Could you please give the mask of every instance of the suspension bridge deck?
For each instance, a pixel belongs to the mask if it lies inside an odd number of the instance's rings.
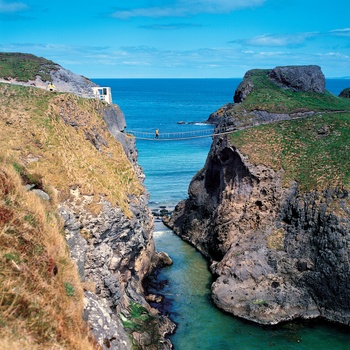
[[[140,140],[157,141],[173,141],[188,140],[202,138],[218,136],[227,134],[231,133],[235,130],[233,129],[227,130],[214,133],[213,130],[200,130],[184,132],[168,133],[170,132],[160,132],[157,137],[155,133],[131,130],[127,130],[127,134],[128,134]]]

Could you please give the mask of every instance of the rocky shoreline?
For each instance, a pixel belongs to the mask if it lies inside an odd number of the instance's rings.
[[[211,270],[216,279],[212,286],[213,299],[218,307],[232,314],[257,323],[270,325],[299,318],[309,319],[319,317],[350,326],[350,308],[349,251],[350,231],[349,210],[350,206],[349,187],[333,187],[305,192],[301,191],[297,182],[292,182],[288,185],[283,184],[284,169],[276,171],[263,164],[254,165],[232,144],[227,136],[214,137],[205,166],[195,175],[189,187],[189,198],[179,203],[170,218],[164,217],[163,222],[183,239],[195,246],[211,263]],[[272,114],[265,111],[242,112],[237,106],[250,94],[253,88],[250,78],[254,72],[248,72],[235,94],[236,104],[230,104],[211,116],[218,129],[230,126],[238,129],[275,121],[310,116],[315,111],[301,110],[294,113]],[[277,69],[273,77],[283,76],[284,88],[290,88],[289,79],[298,83],[291,88],[309,91],[309,87],[324,91],[324,79],[317,66],[302,68],[287,67]],[[248,116],[238,120],[235,116],[244,113]],[[301,80],[306,84],[301,87]]]

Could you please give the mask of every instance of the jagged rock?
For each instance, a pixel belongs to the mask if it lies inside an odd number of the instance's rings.
[[[234,100],[234,103],[239,103],[241,102],[253,91],[254,85],[251,79],[252,74],[253,76],[254,70],[252,70],[247,72],[244,76],[242,81],[237,88],[235,92],[233,100]]]
[[[110,349],[127,350],[131,349],[131,344],[129,338],[122,325],[120,320],[115,317],[115,315],[111,314],[108,306],[103,306],[103,301],[94,294],[90,292],[85,292],[84,305],[84,313],[83,318],[90,326],[91,331],[98,344],[105,350]]]
[[[93,215],[85,209],[79,188],[72,188],[76,200],[72,202],[61,203],[60,212],[63,219],[67,242],[71,252],[72,258],[76,261],[80,277],[83,281],[94,284],[95,294],[90,293],[87,313],[91,328],[98,338],[99,342],[110,349],[119,349],[120,344],[115,340],[114,330],[122,333],[121,340],[126,332],[122,328],[113,326],[113,319],[118,317],[120,313],[129,313],[130,302],[140,304],[149,310],[153,309],[146,302],[143,292],[142,280],[152,271],[159,258],[155,251],[152,233],[153,227],[153,218],[148,207],[149,196],[147,191],[138,197],[133,196],[130,200],[129,208],[132,213],[132,218],[127,218],[120,208],[112,205],[101,197],[102,210],[97,214]],[[137,153],[134,139],[124,134],[125,122],[124,115],[118,106],[106,104],[100,112],[104,119],[110,132],[122,145],[125,152],[133,166],[138,177],[142,181],[144,177],[141,167],[137,164]],[[159,335],[159,341],[147,345],[147,349],[171,349],[171,343],[164,338],[166,334],[173,331],[173,326],[170,320],[165,320],[158,314],[154,322],[146,325],[136,333],[132,332],[131,337],[135,334],[134,342],[143,350],[142,344],[153,334]],[[103,322],[112,323],[113,333],[103,334],[103,329],[95,321],[96,309],[100,311],[97,305],[103,302],[102,309],[112,318],[111,322],[107,316],[103,316]],[[104,140],[98,138],[98,133],[93,130],[87,137],[97,149],[103,144]],[[93,299],[93,312],[91,312],[91,299]]]
[[[156,254],[158,255],[157,256],[159,260],[157,266],[169,266],[173,264],[173,262],[169,255],[165,252],[160,252]]]
[[[80,224],[72,212],[67,208],[60,206],[59,209],[60,214],[64,221],[64,227],[66,234],[66,240],[71,253],[71,256],[77,265],[78,273],[81,281],[85,281],[85,268],[87,249],[87,245],[86,241],[80,234]]]
[[[315,65],[310,65],[308,66],[287,66],[277,67],[272,70],[269,74],[270,79],[280,86],[298,91],[325,93],[325,78],[322,72],[320,67]]]
[[[348,98],[350,98],[350,88],[345,88],[344,91],[343,89],[339,95],[339,97]]]
[[[264,166],[250,164],[227,139],[218,137],[214,140],[204,168],[196,174],[189,187],[189,197],[186,201],[180,202],[169,219],[165,223],[184,239],[190,242],[212,261],[211,270],[217,278],[212,286],[213,300],[221,308],[235,315],[263,324],[272,324],[296,318],[312,318],[321,316],[329,320],[350,324],[350,280],[349,267],[350,253],[348,247],[350,240],[350,197],[347,188],[338,188],[317,192],[304,193],[299,191],[297,183],[291,183],[289,187],[282,187],[281,182],[282,173],[276,172]]]

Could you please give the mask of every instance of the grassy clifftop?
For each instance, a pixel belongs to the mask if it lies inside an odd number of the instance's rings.
[[[44,58],[35,56],[30,54],[18,53],[0,53],[0,78],[6,79],[11,78],[21,81],[25,82],[36,79],[36,76],[40,76],[43,81],[51,81],[50,71],[57,70],[59,66],[52,61],[48,60]]]
[[[292,180],[297,180],[302,190],[322,189],[333,186],[350,186],[350,113],[326,113],[303,119],[279,122],[274,123],[240,131],[231,135],[231,141],[244,155],[248,156],[250,162],[257,164],[264,164],[277,171],[283,169],[284,173],[283,179],[286,186]]]
[[[350,110],[350,100],[348,99],[337,97],[329,92],[323,93],[296,91],[281,88],[268,78],[268,70],[260,70],[256,69],[250,78],[254,86],[253,90],[237,108],[241,109],[243,108],[248,111],[257,110],[262,110],[267,111],[270,113],[295,113],[301,111],[321,111]]]
[[[128,215],[128,196],[134,194],[139,195],[143,189],[136,177],[134,170],[127,158],[121,146],[109,132],[99,112],[103,107],[103,102],[94,99],[90,100],[84,99],[71,94],[61,93],[51,93],[41,89],[31,88],[6,84],[0,84],[0,109],[1,113],[0,126],[0,147],[4,156],[13,163],[18,163],[25,168],[28,173],[34,174],[42,180],[42,186],[50,185],[57,189],[60,200],[70,199],[70,188],[79,188],[81,193],[91,197],[91,207],[100,200],[101,195],[113,204],[120,206]]]
[[[249,119],[249,111],[262,110],[271,113],[293,113],[313,111],[314,115],[310,117],[285,121],[276,122],[247,129],[236,132],[231,135],[231,141],[254,164],[264,164],[276,170],[284,170],[283,180],[285,185],[292,180],[297,180],[302,190],[322,189],[331,186],[348,186],[350,182],[350,99],[337,97],[328,92],[324,94],[312,92],[293,91],[281,88],[268,79],[265,70],[256,70],[251,78],[254,84],[254,89],[242,103],[233,106],[232,110],[235,119]]]
[[[0,348],[13,350],[60,349],[95,349],[82,320],[83,300],[83,289],[76,272],[76,268],[70,259],[57,209],[58,204],[68,200],[93,215],[101,210],[100,198],[104,198],[122,209],[126,215],[131,216],[128,204],[130,196],[142,194],[143,188],[121,146],[108,131],[100,112],[106,106],[100,101],[83,99],[69,93],[53,93],[40,89],[8,84],[0,84],[0,283]],[[34,192],[25,189],[24,184],[44,191],[50,195],[50,201],[41,200]]]

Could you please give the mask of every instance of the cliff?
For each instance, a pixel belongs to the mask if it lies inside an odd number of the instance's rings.
[[[2,82],[25,86],[32,86],[44,89],[47,89],[49,83],[53,83],[59,92],[70,92],[83,97],[94,97],[91,87],[95,87],[97,85],[85,77],[76,74],[64,68],[58,64],[42,57],[38,57],[34,55],[23,53],[0,52],[0,82]]]
[[[14,75],[7,83],[0,83],[0,142],[1,152],[0,189],[0,253],[2,296],[0,313],[1,333],[0,347],[6,349],[44,349],[56,347],[62,349],[170,349],[172,344],[163,337],[173,329],[173,324],[146,303],[142,281],[158,263],[162,256],[155,252],[153,238],[153,218],[148,207],[148,194],[142,183],[144,176],[138,164],[134,140],[124,133],[125,119],[120,107],[95,99],[89,99],[65,92],[51,92],[31,86],[30,79],[22,85]],[[75,91],[82,78],[70,74],[70,81],[63,81],[68,91]],[[22,58],[21,64],[28,64],[26,55],[16,55],[10,59]],[[39,59],[41,68],[39,74],[48,63]],[[84,86],[87,90],[92,83],[86,82]],[[49,75],[53,71],[50,62]],[[53,78],[59,70],[54,69]]]
[[[189,187],[189,198],[178,204],[170,219],[164,220],[177,234],[194,245],[209,259],[215,280],[212,286],[213,299],[217,306],[234,315],[263,324],[273,324],[290,319],[319,317],[350,325],[349,263],[350,219],[349,176],[350,106],[348,100],[337,97],[322,89],[322,77],[318,68],[313,66],[314,76],[310,76],[310,67],[297,67],[292,76],[301,75],[299,81],[314,81],[315,91],[295,89],[271,79],[271,70],[249,71],[235,93],[237,103],[227,105],[209,117],[217,123],[217,130],[222,131],[228,127],[238,130],[229,136],[215,136],[204,168],[197,173]],[[287,67],[289,72],[295,68]]]

